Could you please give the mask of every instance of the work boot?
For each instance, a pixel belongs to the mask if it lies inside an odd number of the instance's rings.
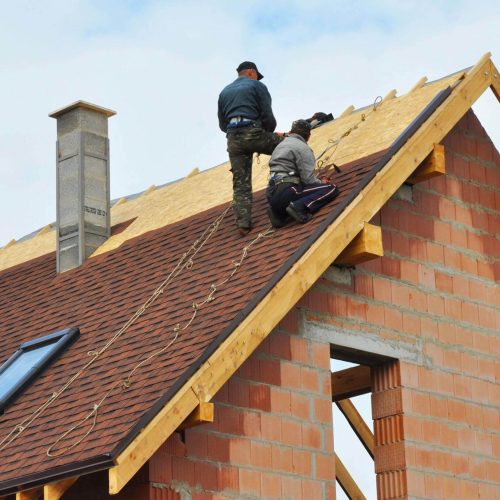
[[[271,223],[271,225],[275,228],[280,228],[284,226],[289,222],[290,222],[290,218],[288,217],[283,217],[278,214],[269,206],[268,206],[267,210],[267,214]]]
[[[302,224],[306,223],[312,218],[312,214],[308,212],[303,209],[299,209],[294,203],[295,202],[291,202],[286,208],[286,213],[296,221]]]
[[[251,230],[251,227],[238,227],[238,229],[239,233],[242,237],[247,235]]]

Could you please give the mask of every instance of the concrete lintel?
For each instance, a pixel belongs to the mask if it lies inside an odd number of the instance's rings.
[[[424,365],[424,356],[422,352],[422,342],[418,340],[416,345],[405,344],[400,341],[390,341],[386,339],[381,339],[375,334],[357,331],[350,331],[338,328],[331,325],[320,324],[315,322],[304,321],[303,326],[303,332],[305,337],[316,341],[327,342],[334,346],[338,346],[356,351],[415,363],[420,365]]]

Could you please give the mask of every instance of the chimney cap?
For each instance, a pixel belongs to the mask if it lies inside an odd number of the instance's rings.
[[[82,100],[79,100],[55,111],[49,114],[49,117],[56,118],[74,109],[79,108],[83,108],[87,109],[103,114],[107,117],[113,116],[117,113],[113,110],[96,105]]]

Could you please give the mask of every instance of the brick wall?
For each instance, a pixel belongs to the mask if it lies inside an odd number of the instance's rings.
[[[370,337],[413,354],[372,370],[372,406],[375,434],[375,459],[378,498],[500,498],[500,435],[499,414],[500,396],[498,354],[499,350],[500,296],[494,282],[498,279],[500,187],[500,158],[474,114],[470,111],[445,139],[447,175],[414,186],[411,201],[393,197],[372,221],[382,226],[385,256],[345,272],[341,281],[329,270],[215,397],[215,423],[187,430],[183,441],[177,432],[164,444],[123,492],[123,498],[133,498],[136,493],[151,500],[256,498],[335,499],[329,345],[306,333],[306,325],[318,325],[361,338]]]
[[[293,310],[279,326],[219,392],[215,398],[215,418],[213,423],[186,430],[184,443],[179,433],[174,434],[149,461],[149,480],[155,490],[177,490],[181,497],[199,499],[244,498],[248,499],[273,498],[334,498],[335,478],[333,452],[332,417],[329,345],[304,339],[298,334],[297,315]]]
[[[415,354],[407,359],[387,365],[373,372],[372,410],[375,422],[377,486],[380,498],[410,497],[415,498],[500,498],[500,430],[499,417],[500,395],[498,354],[500,350],[500,294],[495,282],[499,277],[500,156],[471,110],[445,139],[447,175],[413,186],[412,201],[393,197],[373,220],[383,228],[384,257],[356,267],[342,284],[329,271],[301,301],[306,322],[381,340],[386,344]]]

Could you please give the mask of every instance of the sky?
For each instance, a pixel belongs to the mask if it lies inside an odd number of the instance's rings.
[[[390,0],[341,2],[332,0],[236,2],[232,1],[100,0],[0,0],[0,96],[2,108],[0,135],[0,247],[55,221],[55,156],[56,122],[47,114],[80,98],[117,111],[109,124],[111,147],[111,199],[141,191],[186,176],[194,167],[205,169],[227,161],[225,137],[218,129],[216,114],[217,97],[221,89],[236,77],[235,67],[243,60],[255,60],[272,95],[278,130],[287,131],[293,119],[309,117],[316,111],[332,112],[337,117],[350,103],[359,108],[395,87],[403,95],[424,74],[431,80],[474,64],[488,50],[500,66],[500,7],[496,1],[394,1]],[[500,144],[499,109],[490,91],[475,108],[496,144]]]
[[[348,106],[362,107],[395,87],[403,95],[425,74],[431,81],[474,64],[485,52],[492,51],[494,61],[500,67],[500,4],[496,0],[408,1],[393,0],[363,1],[311,0],[305,1],[155,0],[0,0],[0,90],[1,108],[0,145],[0,247],[55,221],[55,157],[56,123],[47,114],[80,99],[118,111],[108,122],[111,146],[111,198],[117,198],[186,176],[194,167],[205,169],[227,161],[225,138],[218,128],[216,113],[218,92],[236,77],[235,67],[243,60],[256,61],[273,98],[273,107],[280,131],[288,131],[292,121],[323,110],[337,116]],[[495,144],[500,147],[500,107],[490,91],[473,107]],[[344,432],[340,430],[335,442],[341,443]],[[374,482],[366,486],[373,495]]]

